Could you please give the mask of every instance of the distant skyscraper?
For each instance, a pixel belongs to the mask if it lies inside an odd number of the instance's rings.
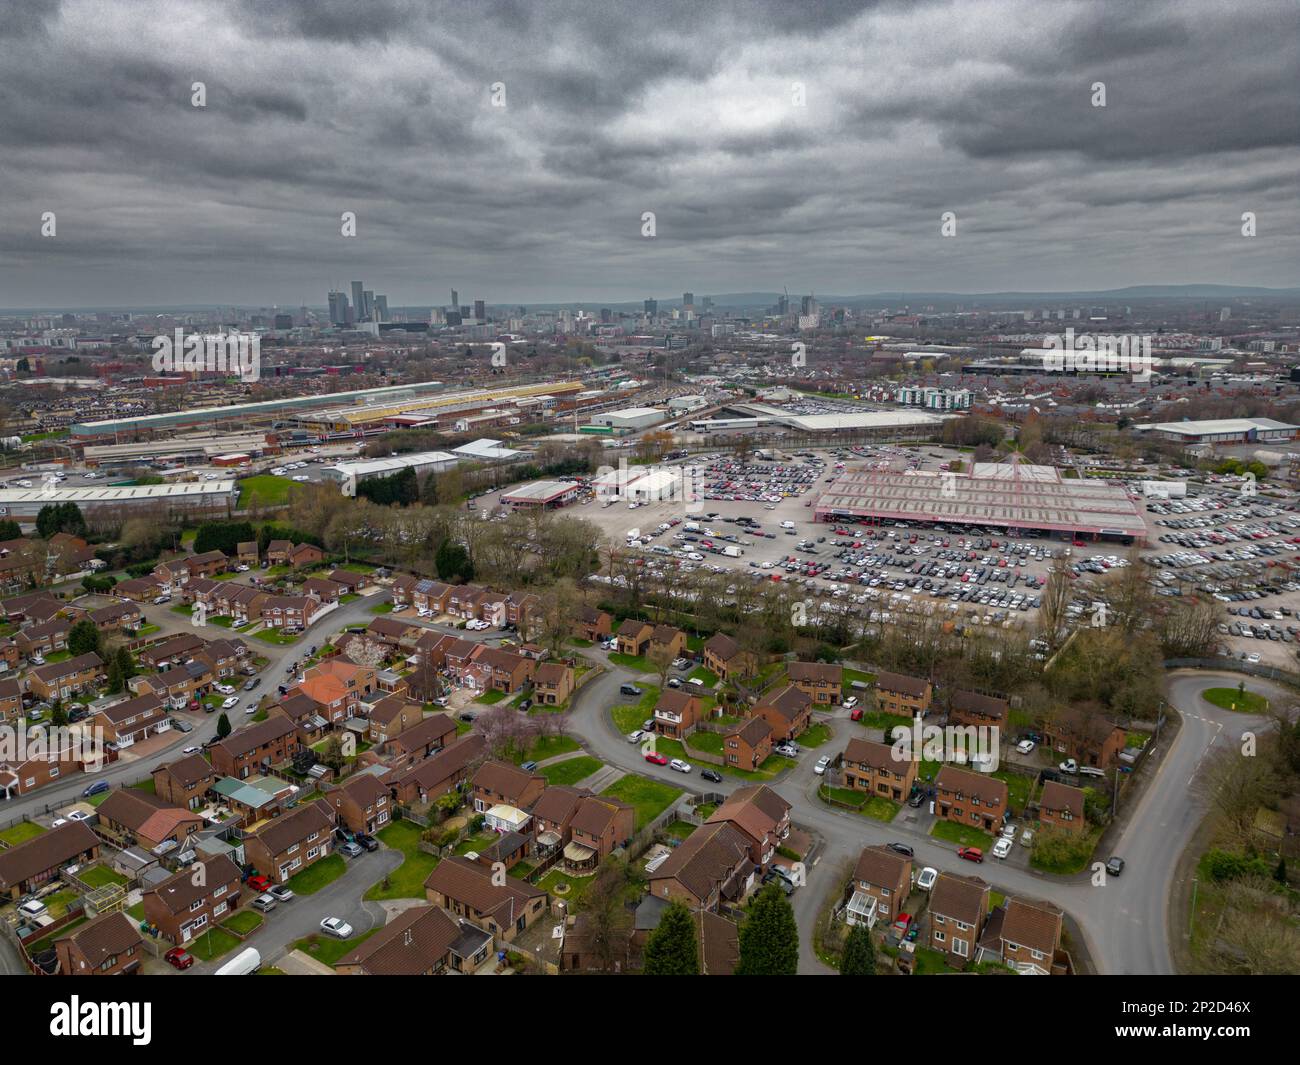
[[[658,314],[658,301],[655,299],[646,299],[644,302],[644,313],[652,318]]]
[[[451,291],[451,305],[453,311],[459,311],[460,306],[459,302],[459,298],[457,290],[453,289]]]
[[[352,303],[354,320],[358,321],[365,317],[364,282],[355,280],[351,282]]]
[[[331,291],[328,298],[329,312],[329,319],[332,325],[346,325],[348,321],[348,299],[345,293],[338,291]]]
[[[477,298],[474,302],[474,317],[480,323],[486,321],[486,314],[485,301]]]
[[[383,322],[389,321],[389,314],[387,298],[383,293],[375,297],[375,309],[378,321]]]
[[[363,293],[363,309],[359,316],[360,320],[372,321],[375,320],[374,302],[374,294],[372,290],[365,290]]]
[[[685,292],[682,297],[683,309],[693,308],[694,304],[694,294],[690,292]]]
[[[778,298],[777,311],[780,316],[786,316],[789,312],[789,300],[788,296],[784,295]]]
[[[1231,314],[1231,307],[1223,307],[1219,314],[1219,322],[1226,322],[1230,320]]]

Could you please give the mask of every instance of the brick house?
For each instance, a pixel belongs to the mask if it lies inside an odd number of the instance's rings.
[[[157,670],[169,664],[184,662],[205,647],[205,641],[195,633],[179,633],[165,638],[140,650],[138,656],[140,663],[149,668]]]
[[[54,947],[58,961],[58,974],[63,975],[130,975],[139,971],[144,957],[143,939],[137,925],[123,911],[101,915],[75,928],[70,934],[55,940]]]
[[[0,724],[10,724],[23,718],[23,707],[22,690],[19,680],[15,678],[0,679]]]
[[[110,604],[90,612],[89,617],[102,632],[117,632],[126,629],[134,629],[140,626],[143,620],[143,614],[138,605],[127,600]]]
[[[128,747],[153,735],[170,730],[171,723],[161,699],[155,693],[149,693],[114,704],[99,711],[95,717],[95,723],[101,725],[106,739],[117,744],[119,748]]]
[[[628,843],[635,832],[635,809],[628,804],[605,796],[587,794],[578,800],[568,824],[568,835],[563,854],[565,866],[570,872],[577,874],[593,872],[602,861],[617,848]]]
[[[752,715],[760,717],[768,723],[776,740],[794,739],[811,725],[812,703],[808,695],[793,685],[788,685],[778,691],[760,696],[752,711]]]
[[[948,955],[950,963],[962,965],[973,959],[989,913],[990,888],[987,883],[977,877],[941,872],[931,890],[929,902],[930,947]]]
[[[391,771],[381,778],[398,804],[423,805],[451,792],[467,779],[486,751],[486,744],[481,734],[471,733],[461,738],[429,757]]]
[[[228,566],[228,560],[225,554],[219,550],[214,549],[209,551],[194,555],[186,560],[190,578],[201,577],[210,578],[227,571]]]
[[[95,860],[100,854],[100,838],[82,822],[70,821],[38,836],[0,851],[0,893],[15,900],[57,876],[63,867],[75,863],[79,864]]]
[[[333,809],[338,820],[352,831],[373,834],[388,825],[391,815],[391,802],[388,788],[372,773],[363,772],[353,775],[338,787],[326,793],[325,800]]]
[[[302,583],[300,590],[303,594],[323,604],[337,604],[344,593],[344,587],[326,578],[312,577]]]
[[[246,565],[251,568],[258,566],[260,561],[257,540],[238,542],[236,550],[236,560],[238,564]]]
[[[1057,961],[1067,961],[1061,954],[1061,939],[1064,913],[1052,902],[1011,897],[1003,906],[994,907],[979,942],[976,957],[977,962],[992,960],[999,961],[1022,974],[1045,975],[1064,973],[1069,969]]]
[[[184,945],[226,918],[228,914],[238,909],[241,897],[241,880],[239,867],[225,855],[216,855],[198,860],[203,869],[201,877],[193,866],[187,867],[145,892],[142,899],[146,920],[158,929],[161,937],[173,945]]]
[[[807,662],[791,662],[787,669],[788,680],[816,705],[838,705],[842,697],[842,687],[843,667],[835,663]]]
[[[749,841],[749,857],[755,866],[763,868],[770,864],[790,831],[790,804],[767,785],[751,785],[736,789],[707,819],[705,824],[728,823]]]
[[[532,678],[537,663],[531,658],[498,648],[490,648],[483,644],[478,644],[476,653],[471,656],[471,661],[485,668],[486,689],[501,691],[512,694],[522,689]]]
[[[1063,757],[1075,759],[1079,764],[1104,769],[1114,764],[1126,746],[1126,735],[1124,729],[1104,717],[1094,708],[1066,707],[1054,719],[1043,724],[1044,744]]]
[[[639,657],[648,649],[651,637],[654,631],[654,627],[645,622],[634,619],[628,618],[619,626],[616,639],[618,651],[623,654]]]
[[[1038,820],[1042,826],[1056,828],[1075,834],[1086,831],[1087,824],[1085,814],[1085,795],[1084,790],[1055,781],[1047,781],[1044,786],[1039,802]]]
[[[156,796],[174,806],[194,810],[203,805],[207,793],[215,781],[217,775],[203,756],[197,753],[154,768],[152,772]]]
[[[882,672],[875,677],[877,709],[886,713],[913,718],[919,715],[924,716],[930,709],[933,697],[933,687],[928,680],[901,674]]]
[[[911,859],[897,853],[884,846],[870,846],[863,850],[856,864],[852,878],[852,893],[845,913],[847,922],[851,925],[862,923],[873,929],[879,920],[890,925],[903,910],[913,883],[913,864]]]
[[[292,721],[282,715],[271,715],[267,720],[240,728],[210,746],[209,751],[213,768],[218,774],[243,779],[255,773],[260,773],[289,759],[298,748],[297,731]]]
[[[368,715],[368,738],[373,745],[382,746],[401,732],[420,723],[424,717],[421,703],[411,701],[405,694],[399,693],[386,696],[372,705]]]
[[[322,606],[318,601],[308,596],[286,595],[268,595],[258,603],[261,619],[267,627],[280,629],[289,632],[297,632],[306,629]]]
[[[661,735],[676,739],[683,739],[694,731],[701,712],[702,702],[700,698],[685,691],[665,687],[661,693],[654,709],[654,731]]]
[[[436,713],[421,717],[414,724],[387,740],[382,749],[383,756],[393,768],[398,768],[413,764],[417,761],[430,757],[445,748],[456,740],[456,724],[451,715],[444,713]]]
[[[724,733],[723,752],[726,764],[747,770],[755,770],[769,757],[773,743],[771,726],[762,717],[750,717],[729,727]]]
[[[703,663],[706,668],[724,681],[729,681],[738,676],[750,676],[757,670],[757,659],[753,653],[743,650],[736,640],[724,633],[716,633],[703,646]]]
[[[546,891],[513,877],[497,878],[491,869],[460,856],[445,857],[430,873],[425,883],[425,894],[430,903],[508,943],[548,912],[548,897]]]
[[[535,702],[539,705],[559,706],[568,700],[574,689],[575,679],[575,672],[572,666],[559,662],[544,662],[537,665],[533,676]]]
[[[612,617],[606,612],[584,604],[578,608],[573,630],[575,636],[592,642],[607,639],[612,631]]]
[[[495,806],[502,805],[510,806],[520,810],[527,810],[535,803],[547,786],[546,778],[539,774],[527,772],[514,765],[497,760],[490,760],[479,767],[472,780],[473,809],[478,813],[484,813]]]
[[[265,824],[255,832],[244,835],[244,844],[247,861],[274,882],[284,884],[293,876],[331,854],[334,814],[328,801],[317,799]]]
[[[100,834],[113,840],[121,847],[138,846],[147,851],[153,851],[165,842],[183,845],[205,826],[203,820],[188,809],[173,806],[166,801],[139,789],[131,788],[119,788],[112,791],[97,809],[99,819],[98,826]]]
[[[935,803],[937,817],[991,833],[999,832],[1008,814],[1008,788],[1006,783],[986,774],[970,771],[951,765],[943,765],[935,777],[936,796]]]
[[[65,700],[76,694],[92,689],[104,679],[103,662],[95,652],[90,652],[67,659],[62,662],[37,667],[28,673],[29,690],[39,698],[45,700],[57,698]]]
[[[450,972],[472,973],[488,960],[495,940],[490,933],[461,925],[450,913],[436,906],[414,906],[395,916],[388,924],[339,959],[333,968],[341,975],[397,976],[438,975]]]
[[[151,601],[162,593],[162,582],[157,578],[150,575],[138,578],[132,578],[118,582],[113,589],[114,594],[138,603]]]
[[[844,752],[842,769],[846,788],[867,791],[874,796],[880,796],[896,802],[903,802],[909,797],[917,775],[917,762],[912,758],[899,759],[891,744],[854,737],[849,742]]]
[[[1010,703],[1004,698],[963,690],[957,690],[952,693],[951,706],[948,717],[950,723],[964,726],[987,727],[995,727],[1005,731],[1009,717]]]
[[[720,822],[699,828],[680,844],[657,870],[649,875],[648,891],[657,898],[680,900],[690,908],[716,911],[721,901],[740,902],[754,886],[755,865],[749,857],[750,847],[747,838],[730,823]]]

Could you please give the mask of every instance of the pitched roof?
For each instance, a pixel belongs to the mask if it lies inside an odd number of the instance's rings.
[[[937,914],[977,927],[986,913],[986,897],[989,889],[987,884],[979,878],[945,872],[941,871],[931,891],[929,908],[932,914]]]
[[[729,662],[741,653],[741,646],[735,639],[723,633],[717,633],[704,644],[704,649],[724,662]]]
[[[459,739],[432,755],[402,770],[388,774],[384,779],[385,784],[395,787],[414,782],[427,792],[451,779],[486,751],[486,742],[482,734],[472,733]]]
[[[92,830],[79,820],[70,822],[0,852],[0,888],[12,888],[37,875],[58,867],[99,845],[99,839]]]
[[[729,822],[735,824],[756,841],[762,841],[777,829],[787,816],[791,805],[764,784],[737,789],[706,819],[706,824],[718,822]]]
[[[753,716],[730,726],[724,734],[728,736],[737,736],[751,747],[755,747],[771,734],[771,726],[761,717]]]
[[[935,784],[938,789],[978,797],[983,805],[998,808],[1005,812],[1007,808],[1008,798],[1008,787],[1005,782],[984,773],[975,772],[944,764],[936,775]]]
[[[273,820],[247,838],[259,839],[271,855],[283,854],[291,845],[307,839],[312,834],[331,830],[333,823],[333,814],[325,800],[315,800]]]
[[[882,671],[877,674],[876,681],[876,688],[880,691],[895,692],[918,698],[922,697],[930,683],[926,679],[895,673]]]
[[[161,770],[168,772],[177,783],[185,788],[189,788],[205,780],[213,777],[215,772],[211,766],[200,754],[197,753],[156,768],[154,772]]]
[[[906,759],[898,759],[891,744],[853,736],[849,741],[844,752],[843,759],[846,763],[860,764],[876,770],[886,770],[892,772],[900,772]]]
[[[1063,919],[1062,911],[1051,902],[1014,897],[1007,900],[1001,938],[1005,941],[1030,948],[1051,957],[1059,944]]]
[[[967,711],[975,715],[990,717],[997,721],[1005,721],[1009,713],[1009,702],[1005,699],[964,690],[958,690],[953,692],[952,705],[954,710]]]
[[[124,954],[129,950],[142,944],[142,937],[135,923],[123,912],[114,912],[97,917],[81,925],[64,938],[72,941],[92,969],[97,968],[110,958]]]
[[[296,729],[292,721],[286,717],[278,715],[272,715],[264,721],[237,729],[224,739],[212,746],[221,748],[234,758],[239,758],[274,740],[296,733]]]
[[[448,713],[435,713],[423,718],[417,723],[398,733],[390,742],[400,745],[404,749],[412,751],[422,749],[433,743],[445,743],[445,738],[456,733],[456,723]]]
[[[521,916],[530,900],[547,895],[545,891],[516,878],[505,875],[503,884],[497,884],[492,869],[460,856],[453,855],[443,859],[431,872],[425,882],[426,887],[485,915],[493,917],[502,928],[509,928]]]
[[[1068,810],[1076,818],[1083,818],[1085,810],[1085,795],[1084,790],[1055,781],[1048,781],[1044,786],[1039,802],[1041,808],[1054,811]]]
[[[572,829],[594,837],[600,837],[615,819],[620,810],[629,810],[633,807],[616,799],[595,795],[588,795],[579,800],[571,822]]]
[[[521,796],[534,780],[542,780],[544,784],[546,779],[538,774],[527,772],[514,765],[497,760],[492,760],[484,763],[475,774],[471,785],[476,788],[482,788],[510,798]]]
[[[196,877],[192,866],[183,869],[146,893],[155,895],[172,915],[186,913],[193,902],[208,897],[211,890],[240,880],[240,871],[233,861],[224,854],[199,859],[199,863],[204,867],[205,876]]]
[[[650,881],[675,878],[699,899],[706,900],[727,881],[735,870],[747,861],[748,841],[729,823],[722,822],[705,825],[690,835],[651,876]]]
[[[335,962],[338,967],[356,966],[369,975],[419,975],[434,967],[442,960],[461,934],[461,926],[450,914],[439,908],[427,905],[410,908],[397,915],[390,923]]]
[[[882,845],[866,847],[861,853],[854,870],[853,879],[894,890],[901,881],[906,878],[912,861]]]
[[[801,715],[811,704],[810,697],[804,692],[793,685],[787,685],[773,695],[760,697],[755,709],[769,707],[775,709],[781,717],[788,721],[793,721]]]
[[[810,662],[797,662],[788,663],[787,673],[791,681],[804,681],[818,683],[831,683],[837,685],[842,684],[843,667],[836,663]]]

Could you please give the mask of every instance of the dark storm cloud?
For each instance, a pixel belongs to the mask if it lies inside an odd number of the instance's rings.
[[[402,0],[67,0],[30,5],[0,40],[0,306],[212,302],[320,304],[329,285],[361,277],[395,306],[443,303],[451,286],[501,302],[625,300],[674,293],[790,288],[841,292],[1082,288],[1185,281],[1294,285],[1300,257],[1296,88],[1300,35],[1292,2],[1015,0],[962,3],[647,0],[640,3],[502,0],[480,4]],[[1240,214],[1257,212],[1261,235],[1253,244],[1239,236]],[[57,212],[58,238],[39,237],[41,212]],[[941,212],[957,213],[958,238],[939,237]],[[358,214],[357,238],[340,236],[341,212]],[[193,82],[206,84],[207,107],[190,106]],[[657,237],[641,237],[643,213],[655,213]],[[1091,106],[1095,81],[1106,83],[1107,107]],[[492,106],[495,84],[504,85],[506,107]]]

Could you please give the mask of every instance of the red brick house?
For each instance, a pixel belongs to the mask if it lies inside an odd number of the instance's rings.
[[[322,799],[310,802],[265,824],[255,832],[244,835],[245,852],[248,862],[276,883],[285,883],[293,876],[331,854],[334,813],[329,803]]]
[[[364,772],[354,774],[338,787],[326,793],[325,800],[332,807],[340,823],[346,825],[351,831],[372,834],[380,830],[389,823],[391,815],[391,802],[388,788],[372,773]]]
[[[238,908],[241,899],[240,870],[227,856],[219,855],[199,860],[201,871],[191,866],[181,870],[155,887],[144,892],[142,900],[146,920],[158,929],[161,937],[173,945],[182,945],[189,942],[226,918]]]
[[[877,707],[880,712],[912,718],[928,713],[933,699],[933,686],[928,680],[911,676],[882,671],[877,675],[875,684]]]
[[[869,792],[896,802],[903,802],[909,797],[917,775],[917,762],[911,758],[901,759],[896,757],[891,744],[854,737],[849,742],[843,755],[842,770],[846,787]]]
[[[816,705],[838,705],[842,699],[843,667],[835,663],[809,662],[791,662],[787,669],[788,680]]]
[[[950,964],[964,965],[975,957],[977,944],[984,930],[989,911],[990,890],[989,885],[977,877],[941,872],[931,890],[929,902],[930,947],[948,955]]]
[[[743,650],[736,640],[724,633],[716,633],[703,646],[703,663],[706,668],[724,681],[729,681],[738,676],[750,676],[757,670],[757,660],[755,654]]]
[[[852,893],[844,915],[850,925],[864,923],[871,929],[881,920],[888,927],[904,909],[913,881],[913,864],[911,859],[897,853],[884,846],[871,846],[863,850],[854,869],[851,888]]]
[[[983,773],[969,771],[952,765],[943,765],[935,777],[936,796],[935,803],[937,817],[990,833],[999,832],[1008,814],[1008,788],[1005,782]]]
[[[666,687],[661,693],[654,710],[654,731],[661,735],[676,739],[683,739],[694,731],[701,712],[702,703],[701,699],[687,692]]]
[[[1086,832],[1087,825],[1085,813],[1085,794],[1083,790],[1055,781],[1047,781],[1044,786],[1039,802],[1039,821],[1042,826],[1060,829],[1075,834]]]
[[[59,964],[58,971],[60,975],[130,975],[139,971],[144,955],[143,939],[137,925],[125,913],[117,912],[102,915],[82,924],[67,935],[54,941],[54,947]]]
[[[729,727],[724,733],[723,752],[726,764],[746,770],[755,770],[770,756],[773,743],[771,726],[761,717],[751,717]]]
[[[774,740],[794,739],[807,729],[811,723],[813,704],[808,695],[793,685],[788,685],[780,690],[760,696],[752,711],[753,716],[761,717],[770,726]]]

